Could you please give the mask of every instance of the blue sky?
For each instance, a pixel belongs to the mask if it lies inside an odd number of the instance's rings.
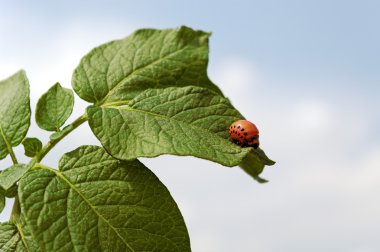
[[[31,85],[32,108],[36,104],[38,97],[57,81],[69,88],[72,72],[83,55],[95,46],[113,39],[124,37],[140,27],[169,28],[184,25],[211,32],[209,74],[242,113],[260,128],[262,148],[278,163],[266,169],[262,175],[271,181],[264,185],[259,185],[237,168],[232,169],[198,159],[167,156],[143,160],[167,186],[178,203],[189,229],[193,251],[258,251],[262,252],[303,251],[366,252],[379,251],[378,235],[380,231],[380,132],[380,70],[380,35],[378,27],[380,22],[380,1],[355,1],[270,1],[133,1],[0,1],[0,80],[21,68],[26,69]],[[84,143],[97,144],[96,139],[90,135],[88,127],[84,126],[59,145],[67,152]],[[48,139],[48,135],[33,125],[28,135]],[[62,152],[55,150],[45,160],[54,166]],[[74,117],[81,113],[86,105],[77,96]],[[0,161],[0,167],[5,168],[11,160]],[[0,216],[0,220],[6,220],[9,209]],[[18,153],[22,154],[22,148],[17,148]]]

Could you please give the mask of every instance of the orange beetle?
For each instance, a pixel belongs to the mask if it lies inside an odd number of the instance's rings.
[[[243,147],[249,147],[258,148],[259,144],[259,132],[255,124],[251,123],[250,121],[244,120],[239,120],[233,123],[232,123],[229,129],[230,136],[233,141]]]

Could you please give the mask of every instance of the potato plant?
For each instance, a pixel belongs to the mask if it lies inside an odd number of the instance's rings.
[[[266,165],[274,164],[260,148],[242,147],[231,141],[228,129],[232,122],[245,119],[207,76],[209,34],[186,27],[176,29],[157,30],[153,29],[141,29],[126,38],[109,42],[95,48],[83,57],[72,76],[72,91],[56,83],[41,96],[34,111],[35,121],[41,129],[51,132],[50,139],[45,145],[36,137],[26,137],[31,119],[29,84],[26,73],[22,70],[0,82],[0,160],[9,155],[13,164],[2,168],[0,175],[0,212],[4,207],[6,197],[15,199],[10,220],[0,224],[0,251],[190,251],[190,241],[184,219],[176,203],[165,186],[138,158],[143,157],[155,157],[165,154],[196,157],[209,160],[228,167],[238,166],[259,182],[266,182],[259,175]],[[63,139],[83,123],[88,123],[93,133],[100,142],[99,146],[84,145],[63,155],[56,167],[50,167],[43,163],[44,157]],[[66,123],[74,108],[74,92],[82,99],[90,103],[82,115],[70,123]],[[22,143],[30,162],[20,164],[12,148]]]

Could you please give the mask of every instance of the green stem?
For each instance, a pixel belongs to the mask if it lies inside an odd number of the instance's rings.
[[[20,215],[21,211],[20,204],[18,196],[16,196],[15,199],[14,204],[12,210],[11,216],[11,220],[17,220]]]
[[[11,157],[13,164],[18,164],[18,161],[16,157],[14,151],[13,153],[13,148],[10,148],[9,151],[9,153]]]
[[[51,149],[67,135],[73,131],[75,129],[82,124],[87,121],[88,118],[86,113],[76,119],[75,121],[64,128],[56,138],[50,140],[41,150],[36,156],[34,159],[38,163],[42,160]]]
[[[16,157],[12,147],[5,135],[3,131],[1,125],[0,128],[0,134],[4,141],[7,147],[8,153],[10,154],[13,164],[17,164],[18,162],[18,161]]]
[[[37,163],[33,166],[32,170],[37,169],[43,169],[54,170],[54,168],[47,166],[41,163]]]
[[[52,140],[49,141],[34,158],[30,161],[29,165],[32,169],[35,166],[41,166],[41,164],[38,164],[55,145],[59,142],[67,135],[82,124],[88,119],[87,114],[84,114],[76,119],[75,121],[64,128],[57,137]],[[21,212],[20,204],[18,196],[16,196],[15,199],[11,215],[11,219],[16,219],[20,216]],[[16,165],[17,161],[14,154],[12,150],[10,149],[12,151],[9,151],[13,160]]]

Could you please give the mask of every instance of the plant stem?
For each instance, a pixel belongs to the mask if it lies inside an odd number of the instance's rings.
[[[74,122],[65,127],[62,131],[58,132],[60,134],[55,138],[50,140],[41,150],[36,156],[35,158],[34,158],[37,163],[39,163],[51,149],[67,135],[70,133],[79,126],[84,123],[88,119],[87,114],[84,114],[76,119]]]
[[[14,204],[12,209],[11,216],[11,220],[17,220],[17,219],[20,215],[21,211],[19,199],[18,194],[15,198]]]
[[[2,127],[0,127],[0,134],[4,141],[7,147],[8,153],[10,154],[13,164],[18,164],[18,161],[16,157],[12,147],[10,143],[8,142],[7,138],[4,133],[2,129]]]
[[[43,169],[54,170],[54,168],[50,167],[40,163],[36,163],[33,167],[33,169]]]
[[[82,124],[88,119],[87,114],[84,114],[76,119],[75,121],[67,126],[61,131],[60,131],[58,136],[55,138],[50,140],[41,150],[30,162],[29,165],[31,168],[35,166],[35,164],[40,162],[53,147],[59,142],[67,135]],[[11,220],[15,220],[16,219],[20,216],[21,212],[20,204],[18,194],[15,198],[14,204],[12,210],[11,216]],[[13,151],[10,151],[11,157],[16,165],[17,161],[14,155]]]
[[[10,155],[12,160],[13,164],[18,164],[18,161],[15,155],[15,152],[14,154],[12,147],[9,152]]]

